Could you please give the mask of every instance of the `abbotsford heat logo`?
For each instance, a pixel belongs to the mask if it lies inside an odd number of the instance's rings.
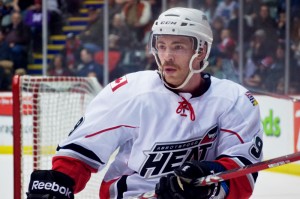
[[[210,129],[207,132],[202,138],[197,138],[195,139],[172,143],[156,143],[150,151],[143,151],[147,157],[139,172],[141,176],[148,178],[164,175],[171,172],[176,168],[180,166],[183,162],[191,160],[203,160],[207,153],[209,148],[211,148],[218,135],[218,128],[219,127],[215,126]]]

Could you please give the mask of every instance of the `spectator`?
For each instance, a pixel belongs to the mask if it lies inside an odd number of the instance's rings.
[[[5,39],[5,35],[3,31],[4,30],[0,30],[0,61],[10,61],[12,58],[11,50],[6,40]]]
[[[84,31],[81,31],[83,32],[79,34],[79,39],[81,40],[84,47],[94,52],[101,50],[103,47],[103,19],[104,18],[100,17],[101,11],[101,9],[97,9],[93,7],[90,7],[89,10],[89,14],[88,16],[89,20],[87,25]]]
[[[2,30],[0,30],[0,91],[4,91],[11,90],[11,86],[12,72],[13,62],[11,61],[11,57],[12,58],[10,49],[6,41],[5,42],[5,37]]]
[[[162,10],[162,1],[160,0],[148,0],[149,4],[150,2],[152,17],[151,21],[154,22],[154,19],[158,19],[157,18],[161,12]]]
[[[66,43],[64,48],[63,48],[61,53],[64,58],[64,62],[69,70],[73,72],[75,72],[76,68],[75,66],[78,65],[78,64],[80,60],[80,51],[82,48],[81,42],[79,38],[72,33],[68,33],[66,37]]]
[[[219,43],[221,43],[222,40],[221,35],[222,30],[226,27],[225,26],[223,19],[221,17],[217,17],[213,19],[212,24],[212,29],[214,41],[212,45],[212,50],[211,48],[212,54],[212,56],[215,56],[218,50],[218,47],[217,47]]]
[[[85,77],[96,77],[101,85],[103,82],[103,66],[102,66],[98,64],[94,61],[94,56],[93,52],[88,49],[83,48],[80,53],[80,57],[81,59],[79,64],[77,67],[77,69],[76,76]]]
[[[27,12],[25,11],[34,4],[34,0],[13,0],[12,3],[13,8],[15,12],[19,12],[23,14],[23,12]]]
[[[246,86],[252,89],[257,89],[261,90],[262,89],[266,89],[266,80],[269,81],[270,71],[273,66],[272,67],[274,60],[273,62],[273,58],[270,56],[268,56],[261,60],[261,61],[258,65],[257,69],[256,70],[252,76],[244,79],[245,86]]]
[[[248,78],[252,76],[256,70],[259,64],[262,59],[273,54],[273,52],[269,50],[269,49],[266,42],[266,38],[267,36],[264,30],[257,30],[252,37],[251,42],[250,40],[249,48],[246,53],[247,54],[246,56],[247,62],[246,60],[246,65],[244,73],[245,74],[245,78]]]
[[[126,23],[131,29],[132,32],[133,30],[134,37],[136,37],[138,41],[142,41],[144,38],[145,34],[149,28],[148,26],[152,24],[150,24],[152,17],[151,9],[151,5],[148,1],[142,0],[128,0],[124,5],[122,11],[122,16],[124,19]]]
[[[108,40],[109,38],[109,44],[108,61],[109,79],[109,81],[111,81],[123,75],[124,75],[123,69],[119,67],[118,67],[123,55],[120,49],[119,42],[119,36],[118,36],[111,34],[110,34]],[[104,51],[102,50],[97,52],[96,51],[94,58],[95,62],[101,65],[105,64],[104,63]]]
[[[279,40],[279,42],[284,42],[286,35],[285,36],[286,28],[286,15],[285,11],[280,11],[279,14],[278,18],[276,22],[277,22],[277,36]]]
[[[5,26],[4,30],[6,34],[6,42],[8,43],[12,53],[12,58],[14,66],[14,69],[23,68],[25,71],[27,68],[27,55],[29,47],[30,39],[30,30],[28,26],[23,23],[22,19],[21,14],[17,12],[13,12],[11,16],[12,22],[13,23],[6,27]]]
[[[245,67],[243,73],[244,71],[244,78],[248,78],[252,76],[253,76],[253,75],[257,69],[257,67],[258,63],[255,63],[251,57],[250,57],[246,58],[246,60]]]
[[[11,11],[12,10],[9,14],[10,15],[5,16],[2,21],[2,26],[9,26],[7,25],[11,24],[11,15],[10,17],[11,12],[19,12],[21,14],[22,18],[25,16],[28,9],[32,9],[30,8],[34,5],[34,1],[36,0],[8,0],[6,4],[11,7]]]
[[[251,59],[255,62],[253,63],[257,63],[269,54],[269,49],[270,49],[267,43],[267,36],[264,30],[260,29],[254,33],[251,43],[250,41],[250,47],[249,51]],[[276,40],[275,43],[277,43]]]
[[[200,9],[203,10],[208,18],[209,22],[212,22],[218,3],[217,0],[205,0],[200,2],[199,1],[200,7]]]
[[[221,41],[222,42],[218,43],[218,49],[223,52],[226,49],[223,49],[227,46],[225,45],[229,43],[226,42],[230,41],[227,39],[231,39],[230,42],[231,40],[235,42],[233,43],[236,43],[236,40],[233,39],[231,30],[227,28],[223,28],[225,29],[222,29],[220,36],[221,37]]]
[[[294,55],[294,57],[297,62],[297,66],[300,67],[300,17],[294,17],[291,26],[291,41],[292,43],[291,48]]]
[[[34,5],[29,8],[26,13],[24,19],[24,23],[30,28],[32,36],[32,47],[34,52],[41,52],[42,50],[42,24],[43,20],[42,7],[42,0],[35,0],[34,3]],[[50,16],[48,12],[48,18],[47,16],[48,24],[50,20]]]
[[[121,12],[122,10],[122,5],[121,3],[117,3],[117,1],[115,0],[110,0],[108,1],[109,5],[109,19],[113,19],[114,15]]]
[[[219,35],[220,33],[219,37],[218,42],[216,41],[214,46],[213,48],[213,52],[215,52],[215,55],[218,56],[219,56],[221,52],[221,55],[225,49],[224,50],[225,45],[229,40],[227,39],[233,40],[235,44],[237,42],[232,38],[232,34],[230,30],[231,29],[225,28],[224,28],[220,30]]]
[[[60,9],[60,8],[62,5],[60,0],[47,0],[47,9],[49,13],[51,19],[49,22],[49,31],[51,35],[62,34],[62,28],[64,24],[63,17],[63,15]]]
[[[299,0],[290,0],[290,7],[291,19],[293,19],[295,17],[299,17],[300,15],[300,7]],[[287,1],[285,0],[278,0],[277,2],[276,0],[277,9],[280,13],[281,10],[285,10],[286,8]]]
[[[259,8],[260,10],[261,0],[245,0],[244,3],[244,14],[245,14],[244,16],[247,20],[247,22],[252,29],[253,26],[253,20],[258,16]]]
[[[7,18],[13,9],[12,6],[2,0],[0,0],[0,23],[1,21],[0,25],[3,25],[3,21],[1,20],[6,19],[6,21],[8,21],[10,20]],[[6,23],[8,22],[4,22]]]
[[[258,30],[263,30],[267,36],[265,39],[266,44],[268,49],[275,49],[277,44],[277,38],[278,40],[277,33],[277,25],[275,20],[271,17],[269,9],[270,8],[266,5],[268,4],[262,4],[260,7],[259,15],[254,19],[253,24],[254,32]]]
[[[236,42],[229,36],[230,37],[225,37],[221,44],[220,43],[219,50],[220,54],[218,57],[219,60],[217,62],[219,65],[219,70],[217,74],[213,74],[217,77],[223,79],[228,79],[237,83],[240,83],[239,78],[239,74],[237,62],[236,63],[237,56],[234,57],[235,53],[236,53],[235,48],[236,50]]]
[[[239,8],[237,5],[233,10],[232,16],[228,22],[228,24],[227,28],[231,31],[232,37],[235,41],[238,41],[239,39],[239,20]],[[243,16],[243,41],[246,45],[245,44],[246,48],[248,47],[247,44],[248,44],[250,39],[251,39],[251,35],[252,31],[250,25],[249,26],[248,21],[245,16],[244,18]]]
[[[53,59],[48,70],[48,75],[51,76],[73,76],[73,74],[67,67],[62,56],[63,55],[57,54]]]
[[[140,49],[143,50],[145,45],[147,45],[148,44],[150,35],[151,35],[152,31],[149,27],[149,25],[152,25],[158,17],[162,10],[162,4],[163,4],[161,0],[148,0],[149,4],[150,2],[151,12],[151,18],[149,22],[148,23],[147,27],[145,28],[144,35],[141,42],[136,45],[135,46]]]
[[[137,42],[138,42],[134,36],[132,34],[131,30],[125,23],[120,13],[118,13],[113,16],[113,17],[110,30],[110,34],[118,37],[118,45],[123,47],[121,48],[125,50],[132,49],[132,47],[136,46]],[[128,42],[129,41],[131,42]]]
[[[238,5],[236,1],[234,0],[226,0],[219,2],[219,3],[216,9],[214,17],[222,17],[223,20],[226,26],[227,26],[230,19],[233,13],[235,7]]]
[[[66,0],[64,1],[65,5],[67,14],[69,14],[74,17],[79,16],[80,16],[80,15],[79,11],[82,6],[82,4],[83,0]]]
[[[268,73],[268,78],[265,79],[265,88],[270,92],[277,92],[277,87],[281,80],[279,79],[283,78],[284,71],[285,65],[285,48],[284,44],[278,43],[276,49],[276,53],[274,61],[274,63],[270,69]]]

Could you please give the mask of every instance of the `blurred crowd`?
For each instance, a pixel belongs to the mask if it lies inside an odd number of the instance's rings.
[[[0,0],[0,90],[11,90],[11,82],[13,74],[18,74],[22,75],[27,73],[27,66],[30,61],[31,56],[33,52],[41,52],[42,48],[42,0]],[[55,0],[47,0],[48,14],[48,21],[47,22],[49,31],[49,35],[62,34],[62,28],[64,24],[64,17],[61,8],[63,8],[63,1]]]
[[[244,49],[239,49],[239,5],[237,0],[208,0],[198,1],[194,0],[192,7],[205,11],[211,23],[214,39],[210,59],[210,66],[206,71],[217,77],[229,79],[242,84],[252,89],[257,89],[280,94],[284,92],[285,54],[286,21],[285,0],[244,0],[243,35],[243,43]],[[155,61],[147,47],[148,40],[151,33],[151,26],[163,9],[162,0],[109,0],[109,34],[108,38],[109,48],[109,81],[129,72],[140,70],[151,70],[157,68]],[[27,74],[27,63],[30,62],[30,53],[41,52],[42,27],[41,0],[0,0],[0,17],[1,21],[0,38],[0,90],[10,90],[10,77],[7,71],[11,74]],[[104,21],[103,8],[92,6],[88,8],[88,22],[84,30],[77,34],[71,32],[66,35],[66,42],[62,51],[54,56],[47,69],[47,76],[94,76],[98,78],[99,82],[103,84],[104,40]],[[300,2],[296,0],[291,0],[290,55],[290,83],[289,94],[300,94],[300,89],[300,25]],[[68,24],[68,17],[81,17],[80,10],[83,6],[84,0],[47,0],[48,8],[48,17],[49,35],[56,35],[65,34],[62,30],[64,25]],[[166,0],[166,9],[177,6],[188,7],[188,1],[176,0]],[[240,78],[239,63],[239,55],[243,51],[243,78]]]

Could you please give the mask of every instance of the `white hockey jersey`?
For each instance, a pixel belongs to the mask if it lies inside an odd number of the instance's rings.
[[[76,158],[96,169],[100,170],[105,166],[113,152],[119,147],[119,151],[104,178],[103,185],[104,196],[111,198],[121,198],[139,194],[153,190],[160,177],[169,173],[186,161],[193,159],[212,161],[224,157],[228,158],[240,166],[261,161],[262,157],[262,134],[263,130],[260,120],[260,115],[258,103],[250,93],[243,87],[229,80],[222,80],[212,77],[208,74],[202,74],[207,88],[203,94],[197,97],[193,97],[188,93],[177,93],[165,87],[157,71],[141,71],[124,76],[107,85],[95,98],[88,107],[84,116],[77,124],[67,139],[60,143],[56,156],[64,156]],[[250,187],[254,188],[255,176],[247,175]],[[229,189],[235,189],[232,185]]]

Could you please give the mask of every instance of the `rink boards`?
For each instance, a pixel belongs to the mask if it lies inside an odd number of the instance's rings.
[[[300,101],[273,97],[262,95],[254,95],[260,106],[261,112],[262,123],[264,127],[264,159],[268,159],[300,151]],[[8,92],[0,93],[0,154],[12,154],[12,94]],[[292,174],[300,175],[300,162],[290,164],[272,169],[272,170]],[[32,128],[29,124],[24,128],[28,129],[29,135]],[[29,146],[25,146],[30,148],[30,143]],[[30,120],[30,115],[28,119]],[[299,95],[298,99],[300,99]]]

